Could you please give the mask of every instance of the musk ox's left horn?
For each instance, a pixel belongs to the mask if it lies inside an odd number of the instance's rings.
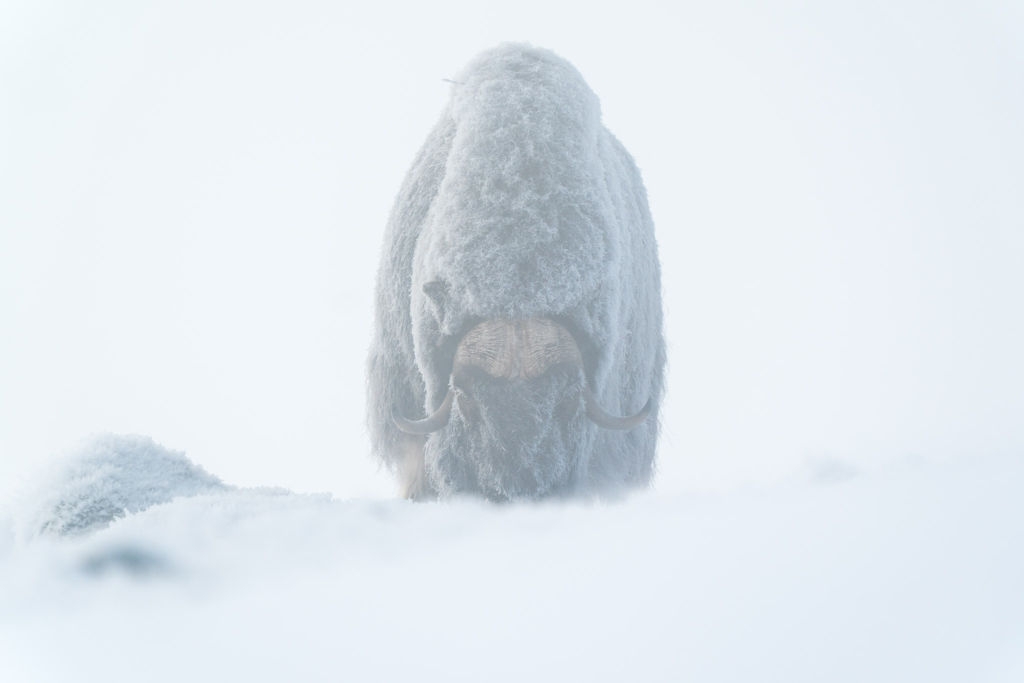
[[[445,427],[449,420],[455,393],[450,387],[442,404],[433,414],[422,420],[410,420],[399,414],[397,407],[393,411],[393,419],[395,424],[401,431],[412,434],[425,435],[439,430]]]
[[[629,430],[641,424],[648,416],[652,407],[651,398],[638,413],[628,417],[621,417],[610,414],[600,406],[589,386],[584,388],[585,408],[587,417],[598,426],[606,429],[619,430]]]

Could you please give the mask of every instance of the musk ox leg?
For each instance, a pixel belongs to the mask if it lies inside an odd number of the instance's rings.
[[[420,436],[406,435],[400,443],[401,453],[399,463],[399,473],[400,493],[403,498],[413,500],[430,500],[436,498],[436,493],[430,484],[426,472],[424,456],[424,446],[425,438]]]

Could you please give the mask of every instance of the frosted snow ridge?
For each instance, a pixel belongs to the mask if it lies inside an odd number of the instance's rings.
[[[22,538],[74,536],[104,528],[115,520],[176,498],[229,490],[228,486],[193,463],[181,452],[167,450],[146,436],[101,434],[84,441],[74,450],[56,459],[40,472],[15,504],[17,511],[16,530]]]
[[[1013,457],[912,464],[853,476],[836,462],[812,463],[805,479],[769,490],[638,496],[620,504],[564,503],[493,505],[470,499],[423,505],[400,500],[348,501],[275,489],[234,489],[148,438],[105,436],[91,440],[47,470],[15,507],[17,527],[39,532],[0,545],[0,681],[436,680],[753,681],[1017,681],[1024,672],[1024,539],[1018,529],[1024,514],[1024,463]]]

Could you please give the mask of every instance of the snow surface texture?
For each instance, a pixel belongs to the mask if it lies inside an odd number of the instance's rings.
[[[343,501],[282,491],[224,489],[162,503],[114,520],[108,527],[71,537],[40,536],[19,542],[0,532],[0,679],[11,683],[81,681],[481,681],[715,681],[1002,683],[1024,680],[1024,543],[1018,524],[1024,516],[1024,461],[1008,458],[940,463],[910,462],[873,474],[816,461],[803,479],[770,490],[664,497],[648,494],[618,505],[555,504],[496,506],[470,500],[424,505],[401,501]],[[153,476],[125,468],[121,489],[146,488]]]
[[[454,79],[450,101],[407,174],[386,227],[377,284],[375,333],[368,364],[369,421],[375,455],[393,469],[403,469],[406,458],[425,460],[430,486],[443,495],[471,489],[499,498],[533,497],[557,491],[595,491],[648,484],[653,471],[665,358],[662,324],[660,271],[653,225],[640,172],[629,153],[602,124],[599,100],[573,66],[550,51],[522,44],[505,44],[481,54]],[[455,457],[439,432],[424,440],[398,432],[391,419],[394,406],[410,417],[436,411],[448,390],[452,344],[474,323],[490,318],[554,318],[567,325],[580,342],[590,386],[606,408],[623,415],[634,414],[651,398],[655,409],[642,426],[626,431],[599,430],[585,421],[564,454],[548,454],[549,470],[565,472],[566,476],[531,478],[528,487],[487,475],[486,455],[463,446]],[[458,460],[479,460],[459,469]]]
[[[17,533],[26,540],[41,535],[56,536],[77,535],[107,526],[114,520],[175,498],[227,490],[222,482],[188,460],[183,453],[166,449],[145,436],[101,434],[84,441],[75,450],[55,460],[39,472],[23,493]]]

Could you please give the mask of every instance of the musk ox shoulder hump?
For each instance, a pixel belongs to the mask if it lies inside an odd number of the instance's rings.
[[[603,269],[614,246],[609,238],[613,209],[599,152],[607,134],[601,126],[599,101],[573,66],[550,51],[523,45],[504,45],[480,55],[457,78],[460,84],[452,86],[450,115],[455,130],[442,181],[426,221],[418,254],[420,285],[436,280],[445,281],[455,310],[481,317],[527,317],[577,304],[599,287]]]

